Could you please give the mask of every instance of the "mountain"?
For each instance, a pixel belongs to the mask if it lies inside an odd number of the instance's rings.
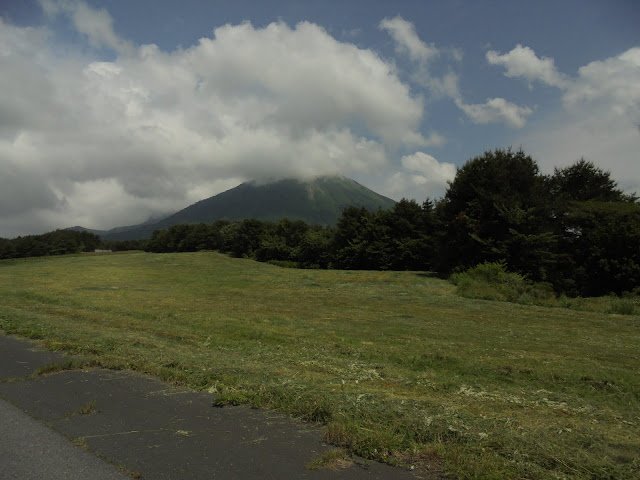
[[[150,218],[143,223],[129,226],[118,227],[108,230],[102,230],[90,229],[80,226],[69,227],[64,230],[79,231],[83,231],[95,234],[106,239],[114,239],[120,234],[130,231],[139,229],[145,226],[154,224],[167,217],[160,216],[156,216]],[[143,237],[127,238],[126,239],[137,239]],[[116,238],[119,240],[122,238]]]
[[[113,229],[101,234],[105,240],[125,240],[149,238],[154,230],[166,229],[173,225],[184,223],[212,223],[219,219],[236,220],[251,218],[266,221],[277,221],[283,218],[294,220],[302,220],[310,224],[335,225],[345,207],[351,206],[364,207],[370,210],[389,209],[395,205],[395,201],[378,194],[350,179],[343,177],[321,177],[308,181],[289,179],[268,183],[247,182],[217,195],[198,202],[176,213],[156,222]]]
[[[81,232],[88,232],[96,235],[101,236],[107,233],[107,231],[101,230],[90,229],[80,226],[75,226],[73,227],[69,227],[64,230],[67,230]]]

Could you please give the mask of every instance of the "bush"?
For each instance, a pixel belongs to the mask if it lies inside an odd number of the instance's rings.
[[[635,315],[637,311],[637,306],[633,299],[629,298],[619,298],[613,297],[606,312],[610,314],[629,315]]]
[[[552,285],[544,283],[533,283],[520,274],[507,272],[505,262],[485,262],[466,271],[452,275],[450,281],[457,286],[457,293],[463,297],[489,300],[506,301],[516,303],[541,305],[551,301],[554,297]]]
[[[585,308],[583,304],[584,302],[583,297],[568,297],[563,293],[558,299],[558,307],[576,310],[581,310]]]
[[[294,261],[280,260],[267,260],[266,263],[283,268],[293,268],[295,269],[300,268],[299,263]]]

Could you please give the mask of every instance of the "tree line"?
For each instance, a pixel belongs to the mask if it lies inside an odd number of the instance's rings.
[[[21,236],[14,239],[8,239],[0,238],[0,259],[33,257],[54,255],[71,254],[89,251],[93,251],[101,245],[101,241],[100,237],[92,233],[84,231],[60,230],[50,232],[39,235],[35,235]]]
[[[582,159],[567,168],[556,168],[552,175],[541,175],[537,163],[522,151],[494,150],[469,160],[457,172],[442,198],[422,202],[404,199],[389,210],[369,211],[363,208],[349,207],[344,210],[335,227],[325,227],[284,219],[276,223],[250,219],[235,221],[219,220],[212,224],[183,224],[156,231],[148,241],[105,242],[92,233],[61,230],[38,236],[19,237],[12,240],[0,239],[0,258],[63,254],[105,248],[114,250],[141,249],[151,252],[180,252],[215,250],[235,256],[300,268],[313,268],[432,271],[445,276],[488,262],[501,262],[509,271],[523,275],[531,281],[547,283],[557,292],[572,296],[594,296],[640,290],[640,203],[637,196],[624,193],[607,172]]]
[[[143,249],[147,241],[134,240],[122,241],[104,241],[96,234],[86,231],[79,231],[62,229],[38,235],[19,236],[13,239],[0,238],[0,259],[20,258],[72,254],[84,252],[92,252],[96,249],[125,250]]]
[[[355,207],[345,209],[335,227],[318,227],[299,221],[262,222],[254,219],[232,222],[221,220],[209,225],[177,225],[165,230],[155,232],[145,247],[150,252],[172,252],[206,250],[217,250],[236,256],[303,268],[315,268],[435,271],[445,276],[485,262],[503,262],[509,271],[521,274],[533,281],[549,283],[556,292],[572,296],[594,296],[636,290],[640,285],[640,204],[637,196],[625,194],[607,172],[584,160],[565,168],[556,169],[552,175],[542,175],[536,162],[522,151],[496,150],[471,159],[460,168],[441,199],[428,199],[421,205],[412,200],[403,199],[390,210],[369,211]]]

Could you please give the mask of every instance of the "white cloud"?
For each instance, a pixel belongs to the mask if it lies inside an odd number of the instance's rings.
[[[483,104],[469,104],[464,101],[458,85],[459,76],[452,72],[447,73],[440,77],[434,76],[427,70],[427,62],[443,52],[432,44],[428,45],[419,38],[412,23],[398,16],[392,19],[386,18],[380,22],[379,27],[389,33],[396,43],[396,51],[400,53],[407,53],[412,60],[417,63],[417,68],[411,78],[418,84],[429,89],[435,98],[442,97],[453,99],[455,104],[476,124],[503,123],[512,128],[521,128],[526,124],[527,118],[533,111],[528,106],[519,106],[502,98],[495,98],[489,99]],[[526,62],[531,63],[531,54],[535,60],[544,64],[548,64],[548,59],[538,60],[530,49],[525,48],[524,55],[520,53],[523,48],[519,46],[509,54],[501,57],[494,52],[489,52],[486,58],[497,63],[506,62],[514,72],[530,72],[523,67]],[[463,55],[459,49],[448,49],[447,51],[455,61],[461,61]],[[512,73],[511,69],[508,74]]]
[[[98,10],[93,8],[83,1],[79,0],[39,0],[44,11],[48,16],[53,17],[60,14],[65,14],[71,18],[76,29],[80,33],[86,36],[91,46],[97,48],[107,47],[121,53],[130,52],[133,48],[131,44],[119,38],[113,29],[113,20],[110,14],[106,10],[102,9]]]
[[[449,181],[454,179],[456,172],[456,166],[450,163],[441,163],[435,157],[423,152],[416,153],[402,157],[401,161],[403,169],[397,172],[388,179],[383,188],[390,197],[398,199],[403,197],[416,199],[418,201],[424,201],[427,197],[438,198],[444,195]]]
[[[538,58],[534,51],[529,47],[524,47],[519,44],[506,54],[501,55],[497,52],[492,50],[487,52],[486,57],[488,62],[493,65],[502,65],[506,67],[505,77],[521,77],[526,79],[530,82],[539,81],[545,84],[562,88],[567,85],[568,79],[556,70],[553,59],[545,57]]]
[[[563,98],[563,102],[566,108],[571,109],[580,108],[585,105],[590,105],[605,108],[613,114],[628,117],[637,124],[640,123],[640,46],[628,50],[620,55],[603,61],[594,61],[579,69],[577,78],[568,86]]]
[[[424,144],[424,146],[440,146],[444,145],[447,141],[445,137],[440,134],[436,132],[431,132],[426,140]]]
[[[492,98],[487,100],[484,104],[466,104],[461,101],[456,102],[459,108],[473,121],[480,124],[494,123],[501,122],[510,127],[515,128],[521,128],[525,126],[527,117],[534,111],[526,106],[519,106],[502,98]]]
[[[384,18],[379,25],[380,29],[387,31],[396,43],[396,51],[400,53],[407,53],[412,60],[423,64],[439,54],[439,50],[432,44],[428,45],[419,38],[412,23],[399,16],[392,18]]]
[[[455,165],[448,163],[439,163],[434,156],[421,152],[417,152],[411,155],[403,156],[401,160],[402,165],[405,169],[428,176],[434,183],[444,184],[454,178],[456,171]]]
[[[90,7],[84,2],[79,2],[72,12],[74,25],[79,32],[87,36],[91,45],[95,47],[107,47],[122,53],[132,48],[130,44],[124,41],[117,36],[113,29],[113,22],[111,17],[105,9],[97,10]]]
[[[553,113],[537,128],[518,140],[538,161],[546,171],[552,171],[553,167],[569,165],[583,157],[610,171],[622,187],[630,191],[640,192],[640,170],[638,166],[640,147],[640,48],[632,48],[615,57],[593,62],[580,68],[576,77],[563,87],[562,110]]]
[[[481,124],[496,123],[503,123],[507,126],[513,128],[521,128],[525,126],[527,121],[527,117],[533,113],[532,109],[526,106],[519,106],[502,98],[495,98],[487,99],[485,103],[481,104],[469,104],[464,101],[458,86],[459,78],[457,74],[449,73],[440,78],[435,78],[430,81],[430,86],[435,95],[453,99],[457,107],[461,110],[475,123]]]
[[[625,191],[640,193],[640,172],[637,152],[640,152],[640,132],[637,125],[633,126],[623,118],[608,115],[600,116],[598,111],[586,108],[575,112],[558,112],[547,119],[544,125],[519,138],[515,143],[522,145],[526,152],[532,155],[540,165],[544,172],[551,173],[554,167],[568,166],[581,158],[591,161],[600,167],[611,172],[612,176]]]
[[[39,0],[39,3],[45,14],[50,17],[54,17],[64,11],[69,11],[72,7],[72,2],[69,0]]]
[[[462,102],[462,97],[459,91],[459,76],[452,72],[450,72],[439,78],[433,78],[429,80],[429,86],[431,90],[436,97],[447,97]]]
[[[118,58],[111,62],[86,57],[81,49],[58,48],[45,28],[23,28],[0,22],[0,87],[6,95],[0,114],[0,170],[13,172],[0,178],[1,187],[0,236],[33,233],[33,229],[82,223],[91,228],[108,228],[145,219],[158,211],[176,209],[206,196],[206,188],[225,188],[244,179],[285,176],[369,172],[389,167],[391,151],[444,143],[443,137],[435,132],[425,139],[419,131],[424,105],[397,76],[393,65],[380,59],[375,52],[337,41],[319,26],[305,21],[292,28],[280,21],[258,29],[248,23],[221,27],[192,47],[166,52],[151,44],[133,48],[114,34],[113,22],[106,12],[92,10],[83,3],[42,1],[49,13],[71,15],[79,32],[97,26],[90,39],[95,45],[117,49]],[[98,202],[107,204],[99,215]]]

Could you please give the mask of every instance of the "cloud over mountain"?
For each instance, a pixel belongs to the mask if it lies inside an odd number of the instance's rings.
[[[319,26],[305,21],[291,27],[279,21],[258,29],[250,23],[220,26],[192,47],[165,51],[153,44],[136,46],[115,34],[109,12],[94,9],[84,2],[42,0],[48,18],[66,17],[80,34],[85,35],[91,47],[111,50],[115,56],[110,60],[97,60],[83,49],[60,48],[47,28],[20,28],[0,20],[0,67],[3,72],[0,87],[11,94],[0,115],[0,155],[4,168],[14,173],[0,178],[0,191],[12,192],[13,212],[48,219],[51,228],[67,216],[83,221],[92,216],[100,227],[117,219],[121,223],[191,203],[209,187],[231,187],[240,180],[374,171],[388,165],[390,152],[400,148],[415,148],[442,141],[438,135],[425,139],[419,130],[424,104],[397,75],[393,64],[383,60],[374,52],[337,40]],[[120,208],[88,212],[77,195],[91,189]],[[131,205],[130,218],[122,218],[121,206]]]
[[[590,58],[572,72],[562,72],[553,57],[540,55],[522,38],[486,44],[487,29],[467,21],[468,37],[441,27],[444,20],[457,22],[460,6],[447,6],[449,19],[417,15],[419,2],[400,2],[398,9],[379,5],[374,16],[335,20],[337,13],[320,17],[305,4],[287,22],[267,11],[258,15],[240,10],[218,23],[209,2],[187,5],[162,4],[163,27],[139,18],[150,0],[132,4],[77,0],[38,0],[42,10],[27,23],[15,21],[0,7],[0,175],[0,236],[34,233],[75,224],[105,229],[168,213],[252,179],[269,180],[290,176],[347,175],[388,196],[424,199],[442,194],[457,165],[488,148],[521,146],[547,169],[576,161],[581,155],[612,171],[631,190],[640,183],[636,162],[640,144],[640,49],[636,46],[616,55]],[[164,28],[183,29],[175,11],[209,11],[197,29],[192,18],[184,27],[191,35],[174,35],[166,42]],[[508,45],[511,50],[483,47],[478,44]],[[445,6],[419,7],[430,14]],[[346,8],[357,12],[356,3],[346,2]]]

